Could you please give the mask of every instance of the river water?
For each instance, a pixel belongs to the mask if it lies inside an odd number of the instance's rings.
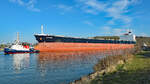
[[[93,72],[93,66],[103,57],[111,54],[113,53],[103,52],[93,53],[85,52],[87,53],[79,52],[72,52],[66,53],[68,52],[58,53],[48,53],[30,54],[22,54],[6,55],[5,56],[3,52],[0,52],[0,84],[67,84],[71,82],[80,78],[80,77],[88,75],[88,74]]]

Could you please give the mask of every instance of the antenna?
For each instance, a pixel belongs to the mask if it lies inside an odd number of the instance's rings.
[[[44,34],[43,29],[43,25],[41,25],[41,34]]]
[[[19,44],[19,32],[17,32],[17,44]]]

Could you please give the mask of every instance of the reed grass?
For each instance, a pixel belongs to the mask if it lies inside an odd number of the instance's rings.
[[[102,82],[103,78],[105,75],[106,74],[110,72],[112,72],[115,70],[110,68],[110,67],[114,67],[119,64],[123,64],[127,62],[128,60],[133,58],[132,53],[133,55],[134,51],[133,49],[125,49],[123,50],[117,50],[109,51],[104,53],[104,57],[103,58],[99,60],[99,64],[98,62],[94,67],[95,72],[91,74],[88,75],[90,76],[83,77],[79,80],[78,80],[73,83],[70,84],[103,84]],[[121,66],[117,66],[117,70],[121,70],[123,66],[124,65],[119,65]],[[124,63],[119,63],[119,62],[123,62]],[[112,83],[108,83],[106,84],[110,84]]]
[[[98,83],[105,84],[150,84],[150,52],[142,52],[140,53],[139,53],[134,56],[133,55],[133,60],[124,64],[118,65],[116,68],[117,70],[113,72],[108,73],[100,77],[97,77],[93,80],[92,81],[90,84],[100,84]]]

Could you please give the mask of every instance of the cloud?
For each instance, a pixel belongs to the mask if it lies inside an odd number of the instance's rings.
[[[63,15],[67,12],[72,11],[73,7],[74,6],[71,6],[63,4],[59,4],[51,6],[59,10],[61,10],[61,15]]]
[[[112,4],[110,4],[112,5],[107,8],[106,9],[105,13],[106,12],[108,16],[108,17],[112,17],[114,21],[115,20],[120,20],[124,23],[127,24],[131,22],[131,17],[130,17],[127,15],[125,14],[129,12],[128,10],[128,6],[132,3],[132,0],[131,1],[127,0],[120,0],[118,1],[117,1]]]
[[[8,0],[11,2],[17,3],[16,2],[20,5],[24,5],[24,2],[21,0]]]
[[[83,10],[87,13],[93,14],[95,15],[99,14],[94,10],[90,9],[84,9],[83,7]]]
[[[22,0],[9,0],[10,2],[19,4],[20,6],[24,6],[25,7],[29,10],[36,12],[40,12],[41,10],[35,7],[35,5],[37,1],[35,0],[30,0],[26,1]]]
[[[72,10],[73,7],[72,6],[68,6],[63,4],[60,4],[56,6],[58,9],[63,9],[64,11],[68,11]]]
[[[91,7],[92,9],[99,10],[99,11],[104,10],[106,5],[105,4],[100,2],[96,0],[86,0],[88,1],[84,2],[86,6],[87,4],[87,7]]]
[[[128,31],[130,31],[126,29],[114,28],[113,28],[109,26],[104,26],[99,29],[104,30],[100,32],[104,35],[113,35],[118,36],[122,35]]]
[[[105,4],[100,2],[96,0],[76,0],[76,2],[80,4],[78,4],[84,12],[94,14],[98,14],[98,12],[104,10],[106,5]]]
[[[120,22],[124,25],[130,25],[130,24],[132,21],[132,17],[130,17],[127,13],[131,12],[129,10],[129,6],[130,6],[137,3],[139,1],[137,0],[120,0],[108,1],[92,0],[75,0],[79,5],[79,6],[81,9],[82,10],[86,13],[96,15],[103,13],[107,14],[103,17],[107,17],[111,18],[108,22],[107,24],[110,25],[114,25],[118,22]]]
[[[89,25],[89,26],[93,26],[95,25],[91,22],[89,21],[85,21],[82,23]]]

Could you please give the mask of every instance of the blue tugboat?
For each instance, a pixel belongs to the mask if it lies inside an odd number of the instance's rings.
[[[5,54],[10,54],[23,53],[39,53],[39,51],[34,49],[33,47],[30,47],[26,45],[27,46],[23,46],[19,41],[19,33],[17,33],[17,39],[16,41],[13,45],[12,44],[10,48],[5,48],[4,51]]]

